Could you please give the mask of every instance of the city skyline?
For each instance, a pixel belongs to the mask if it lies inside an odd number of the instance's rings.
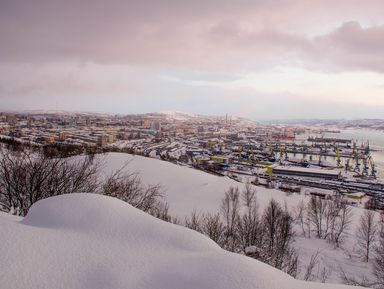
[[[0,2],[0,32],[2,47],[0,51],[0,97],[2,110],[32,110],[36,109],[80,111],[95,111],[126,114],[165,111],[180,111],[208,115],[234,115],[256,120],[300,118],[382,118],[384,110],[384,60],[384,18],[381,12],[384,8],[383,1],[314,1],[284,0],[262,1],[170,1],[71,1],[5,1]]]

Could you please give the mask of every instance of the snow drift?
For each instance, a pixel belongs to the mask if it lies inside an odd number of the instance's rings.
[[[339,285],[312,283],[296,280],[276,269],[250,258],[222,250],[212,241],[198,233],[183,227],[164,222],[144,213],[117,199],[93,194],[73,194],[49,198],[38,202],[32,206],[28,214],[24,219],[0,212],[0,272],[1,288],[57,288],[87,288],[92,289],[103,288],[178,289],[185,288],[198,289],[229,288],[277,289],[288,288],[296,289],[305,288],[357,288]]]

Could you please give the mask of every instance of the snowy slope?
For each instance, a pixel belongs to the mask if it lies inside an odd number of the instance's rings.
[[[162,111],[158,113],[161,114],[166,115],[168,119],[172,119],[179,120],[183,121],[188,120],[192,118],[197,118],[199,115],[187,112],[175,111]]]
[[[244,184],[235,181],[227,177],[220,177],[191,168],[174,164],[169,162],[144,157],[121,153],[106,153],[105,158],[106,165],[105,172],[107,173],[120,168],[125,164],[127,164],[126,170],[133,172],[138,172],[144,184],[160,184],[165,191],[167,200],[170,205],[170,214],[183,219],[194,211],[201,212],[216,212],[220,206],[221,200],[224,196],[225,191],[231,186],[243,188]],[[268,189],[261,187],[255,187],[258,193],[257,195],[261,208],[268,203],[270,199],[274,198],[283,204],[285,201],[289,205],[295,205],[306,197],[296,194],[288,196],[285,192],[273,189]]]
[[[299,281],[271,267],[250,258],[221,250],[214,242],[194,231],[156,219],[116,199],[99,195],[85,194],[73,194],[46,199],[35,204],[24,219],[11,217],[4,213],[0,213],[0,272],[1,288],[13,289],[36,288],[58,289],[63,288],[89,289],[106,288],[174,289],[189,288],[194,289],[215,288],[226,289],[243,288],[256,289],[345,288],[357,288],[338,285],[331,285]]]
[[[242,189],[244,185],[226,177],[220,177],[197,170],[160,160],[120,153],[107,153],[105,157],[106,167],[104,172],[109,172],[122,166],[128,162],[126,170],[138,172],[144,184],[161,184],[165,191],[167,200],[170,205],[170,214],[182,221],[194,211],[199,213],[214,212],[218,211],[225,191],[231,186],[236,186]],[[320,271],[324,268],[328,271],[327,282],[334,283],[341,283],[340,274],[340,265],[347,275],[359,278],[364,276],[373,281],[371,264],[363,262],[358,256],[349,256],[356,242],[355,233],[359,218],[364,210],[357,208],[353,208],[353,218],[344,249],[336,249],[330,244],[325,241],[314,238],[309,239],[297,236],[295,246],[299,254],[300,268],[299,278],[304,278],[306,267],[310,263],[311,256],[319,252],[318,265],[314,271],[315,275],[321,275]],[[257,199],[261,210],[268,204],[269,200],[273,198],[281,204],[286,204],[291,209],[297,206],[301,200],[308,201],[308,197],[296,194],[288,195],[282,191],[260,187],[255,187],[257,191]],[[313,279],[320,281],[320,276]],[[302,231],[298,229],[298,234]]]

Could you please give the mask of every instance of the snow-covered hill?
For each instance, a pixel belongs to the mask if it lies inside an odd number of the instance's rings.
[[[332,285],[299,281],[269,266],[247,257],[227,252],[221,249],[213,242],[203,235],[185,228],[158,220],[117,199],[94,194],[70,194],[46,199],[34,204],[24,219],[14,217],[0,212],[0,280],[1,288],[14,289],[74,288],[79,289],[115,288],[146,289],[209,289],[243,289],[296,289],[305,288],[320,289],[357,288],[338,285]]]
[[[144,184],[160,184],[165,192],[167,200],[170,205],[170,212],[172,216],[176,216],[182,220],[194,211],[199,213],[204,212],[215,212],[219,210],[220,204],[226,190],[231,186],[236,186],[242,189],[245,185],[226,177],[220,177],[202,171],[160,160],[139,156],[122,153],[107,153],[105,156],[106,167],[104,171],[108,174],[112,171],[120,168],[126,164],[126,169],[131,172],[138,172]],[[296,206],[300,201],[305,199],[305,196],[296,194],[288,196],[284,192],[273,189],[267,189],[263,187],[257,187],[257,197],[260,203],[261,209],[273,198],[282,203],[286,202],[290,206]]]
[[[119,153],[107,153],[105,157],[106,166],[105,171],[106,173],[119,168],[128,162],[126,170],[138,172],[144,184],[160,184],[164,188],[167,200],[170,205],[170,214],[182,221],[194,211],[198,213],[214,213],[218,211],[225,191],[231,186],[236,186],[242,189],[244,185],[229,178],[217,176],[187,167],[176,165],[165,161]],[[356,242],[356,228],[363,210],[352,207],[353,215],[347,239],[342,249],[335,249],[333,245],[323,240],[313,238],[300,237],[301,229],[298,228],[295,246],[299,254],[300,270],[299,278],[303,278],[312,255],[319,253],[318,265],[314,271],[320,276],[313,278],[319,282],[322,269],[328,270],[326,282],[335,283],[342,283],[340,267],[350,276],[360,279],[364,276],[373,281],[371,263],[366,263],[356,256],[351,256]],[[260,211],[264,208],[272,198],[282,205],[286,204],[291,211],[302,201],[308,202],[309,198],[304,195],[293,194],[289,195],[281,191],[262,187],[256,187]]]
[[[159,114],[166,115],[168,119],[183,120],[181,121],[187,120],[192,118],[196,118],[200,116],[199,115],[187,112],[175,111],[160,111]]]

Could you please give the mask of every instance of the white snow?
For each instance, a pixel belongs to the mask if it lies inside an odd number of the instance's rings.
[[[109,172],[120,167],[128,162],[127,170],[138,172],[144,184],[161,184],[166,194],[166,198],[170,205],[170,214],[182,221],[194,211],[198,213],[218,212],[225,191],[231,186],[236,186],[242,189],[245,185],[227,177],[217,176],[183,166],[176,165],[169,162],[133,155],[118,153],[107,153],[105,157],[106,164],[105,173]],[[341,266],[348,276],[358,277],[365,275],[369,280],[373,278],[370,264],[364,262],[352,252],[356,242],[355,233],[359,218],[364,210],[353,207],[353,219],[344,250],[334,248],[324,240],[312,238],[311,239],[300,237],[301,229],[297,230],[298,236],[294,245],[299,251],[300,271],[299,278],[303,278],[306,268],[310,261],[312,255],[319,251],[319,263],[315,270],[320,270],[324,267],[330,271],[326,282],[341,283],[339,266]],[[257,199],[261,211],[272,198],[276,200],[282,205],[286,204],[292,210],[302,199],[305,203],[309,200],[308,196],[296,194],[288,194],[278,190],[261,187],[254,187],[257,192]],[[315,275],[314,280],[321,281],[320,277]]]
[[[172,119],[181,120],[186,120],[191,118],[195,118],[199,116],[198,115],[193,113],[188,112],[176,111],[160,111],[159,114],[163,114],[167,116]]]
[[[121,153],[109,153],[105,155],[106,167],[104,171],[108,173],[121,167],[127,163],[127,171],[138,172],[144,184],[160,184],[163,188],[166,194],[166,198],[170,205],[170,214],[183,220],[185,216],[189,216],[194,211],[199,213],[210,212],[217,212],[220,206],[221,200],[224,196],[225,191],[231,186],[243,188],[245,184],[237,182],[227,177],[216,176],[202,171],[164,161],[144,157]],[[273,189],[267,189],[263,187],[255,187],[261,208],[268,203],[270,199],[274,198],[283,204],[285,201],[290,206],[294,206],[301,200],[305,199],[304,195],[293,194],[288,196],[285,192]]]
[[[276,269],[248,257],[227,252],[221,249],[212,241],[198,233],[183,227],[161,221],[146,214],[117,199],[93,194],[72,194],[45,199],[34,204],[25,219],[10,217],[4,213],[0,213],[0,287],[10,289],[51,289],[70,288],[83,289],[112,288],[163,289],[212,289],[216,288],[225,289],[278,289],[357,288],[340,285],[313,283],[296,280]]]

